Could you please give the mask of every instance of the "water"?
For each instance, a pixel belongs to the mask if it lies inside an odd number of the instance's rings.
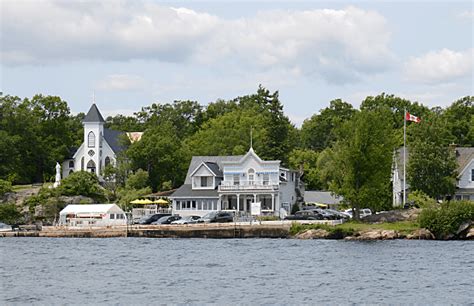
[[[234,304],[303,304],[380,303],[403,304],[410,303],[425,304],[474,304],[473,290],[474,270],[474,243],[466,241],[413,241],[403,240],[368,242],[317,240],[302,241],[298,240],[242,239],[224,240],[202,239],[164,239],[128,238],[106,239],[6,238],[0,240],[0,304],[152,304],[180,303],[193,304],[214,303],[227,305]]]

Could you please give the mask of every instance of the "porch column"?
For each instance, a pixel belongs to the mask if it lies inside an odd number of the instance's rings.
[[[257,195],[255,194],[253,194],[254,198],[254,203],[257,202]]]
[[[218,211],[222,210],[222,196],[223,195],[219,194],[219,199],[217,205],[217,210],[220,210]]]
[[[275,211],[274,198],[275,196],[272,192],[271,196],[272,196],[271,208],[273,212]]]
[[[235,195],[237,196],[237,211],[240,211],[240,195],[239,194]]]

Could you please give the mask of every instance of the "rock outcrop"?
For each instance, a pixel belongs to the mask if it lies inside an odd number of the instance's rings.
[[[323,229],[310,229],[296,235],[295,238],[298,239],[324,239],[328,237],[329,236],[329,232]]]
[[[435,236],[427,229],[421,228],[423,229],[418,229],[411,233],[406,236],[406,239],[418,239],[431,240],[435,239]]]

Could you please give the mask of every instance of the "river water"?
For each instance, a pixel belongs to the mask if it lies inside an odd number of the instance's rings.
[[[0,242],[0,304],[124,304],[192,304],[215,303],[222,305],[241,304],[339,304],[343,303],[438,304],[472,304],[474,300],[474,243],[466,241],[414,241],[402,240],[366,242],[319,240],[261,239],[157,239],[135,238],[96,239],[30,238],[2,238]]]

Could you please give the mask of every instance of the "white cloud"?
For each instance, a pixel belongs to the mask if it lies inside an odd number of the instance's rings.
[[[28,64],[41,64],[62,61],[81,60],[126,61],[134,59],[149,59],[167,62],[193,62],[207,65],[224,66],[237,63],[241,69],[270,70],[276,66],[289,71],[298,71],[302,74],[320,77],[330,82],[341,83],[353,81],[384,70],[393,58],[388,46],[390,37],[385,18],[376,12],[350,7],[340,10],[321,10],[287,11],[275,10],[259,12],[254,16],[235,19],[225,19],[213,15],[184,8],[165,7],[148,2],[117,1],[95,2],[70,2],[45,0],[41,1],[7,1],[2,4],[1,22],[2,30],[2,62],[9,65]]]
[[[462,19],[466,19],[473,20],[474,18],[474,11],[472,10],[465,10],[461,12],[457,15],[457,16]]]
[[[424,83],[441,83],[454,81],[456,79],[468,76],[472,77],[473,71],[473,55],[474,49],[470,49],[458,52],[447,49],[443,49],[438,51],[432,51],[419,57],[413,57],[408,60],[405,65],[405,75],[408,80]]]
[[[146,81],[142,78],[138,76],[133,75],[121,74],[112,74],[114,75],[109,75],[104,79],[97,83],[97,87],[102,90],[119,91],[126,91],[143,89],[146,85]]]

